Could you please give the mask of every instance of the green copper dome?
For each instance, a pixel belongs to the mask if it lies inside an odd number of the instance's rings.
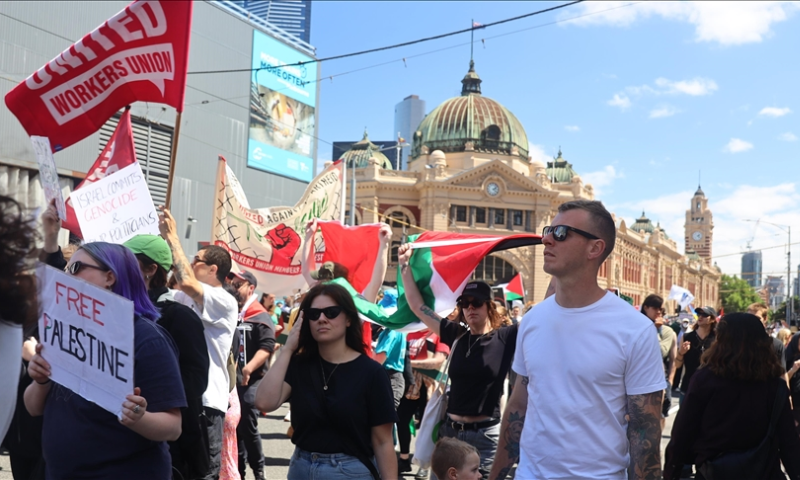
[[[420,157],[423,146],[427,147],[429,153],[438,150],[445,152],[462,152],[466,150],[467,142],[471,143],[473,151],[518,156],[528,161],[528,141],[525,131],[517,118],[508,110],[496,101],[481,95],[481,80],[475,71],[474,62],[470,61],[470,70],[462,80],[462,91],[461,96],[448,99],[426,116],[414,134],[411,159]]]
[[[635,223],[629,228],[640,233],[644,232],[651,234],[655,231],[655,228],[649,219],[645,215],[644,210],[641,217],[637,219]]]
[[[570,183],[575,175],[577,174],[570,163],[564,159],[563,159],[561,150],[559,149],[558,155],[553,162],[547,162],[546,170],[546,174],[550,181],[556,183]]]
[[[365,130],[362,140],[352,145],[353,146],[340,157],[345,160],[345,166],[352,167],[354,162],[356,168],[363,168],[368,166],[371,158],[375,159],[380,168],[388,170],[392,170],[393,168],[390,160],[380,151],[380,147],[374,144],[369,140],[367,131]]]

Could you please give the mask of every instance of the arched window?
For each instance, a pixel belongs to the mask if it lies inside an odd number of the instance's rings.
[[[481,133],[481,140],[485,148],[491,150],[495,150],[499,148],[499,143],[501,132],[500,128],[496,125],[491,125],[484,129]]]
[[[500,258],[490,255],[480,262],[471,276],[471,280],[478,280],[483,281],[493,286],[499,284],[508,283],[518,272],[511,264]]]

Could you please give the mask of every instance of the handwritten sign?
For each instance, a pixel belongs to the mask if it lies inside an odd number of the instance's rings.
[[[133,302],[44,264],[39,264],[37,271],[39,282],[39,300],[42,313],[39,322],[40,341],[44,346],[40,355],[51,364],[51,379],[119,417],[126,395],[134,393],[134,347]]]
[[[151,198],[144,175],[138,162],[134,163],[117,171],[112,174],[72,192],[70,198],[86,242],[99,241],[121,244],[133,236],[141,234],[159,234],[158,225],[158,217]]]
[[[48,137],[36,136],[30,136],[39,167],[40,179],[48,205],[55,198],[59,218],[64,221],[67,217],[65,203],[59,183],[58,175],[50,143]]]

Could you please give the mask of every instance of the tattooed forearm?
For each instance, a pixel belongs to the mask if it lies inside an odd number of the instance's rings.
[[[428,317],[438,322],[441,322],[442,318],[434,311],[429,307],[427,305],[423,305],[420,307],[420,311]]]
[[[661,411],[663,391],[659,391],[648,394],[627,396],[628,414],[630,418],[627,431],[630,447],[629,479],[661,479],[660,445],[661,439]]]

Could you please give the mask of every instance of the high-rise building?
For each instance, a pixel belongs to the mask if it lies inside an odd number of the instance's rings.
[[[401,154],[400,163],[397,168],[399,170],[407,170],[407,163],[411,150],[411,141],[416,130],[425,116],[425,102],[416,95],[410,95],[395,106],[394,131],[410,145],[401,149]]]
[[[762,255],[761,251],[751,251],[746,253],[742,256],[741,267],[741,278],[747,281],[750,286],[756,288],[761,286],[762,282]]]
[[[256,16],[276,26],[310,44],[311,10],[311,0],[232,0],[231,2],[246,10]]]
[[[776,309],[786,300],[786,287],[783,278],[780,276],[767,276],[764,285],[769,294],[769,308]]]
[[[713,220],[712,213],[708,208],[708,200],[705,196],[699,185],[691,201],[691,208],[686,210],[685,227],[685,253],[688,255],[693,252],[710,265],[712,254]]]

